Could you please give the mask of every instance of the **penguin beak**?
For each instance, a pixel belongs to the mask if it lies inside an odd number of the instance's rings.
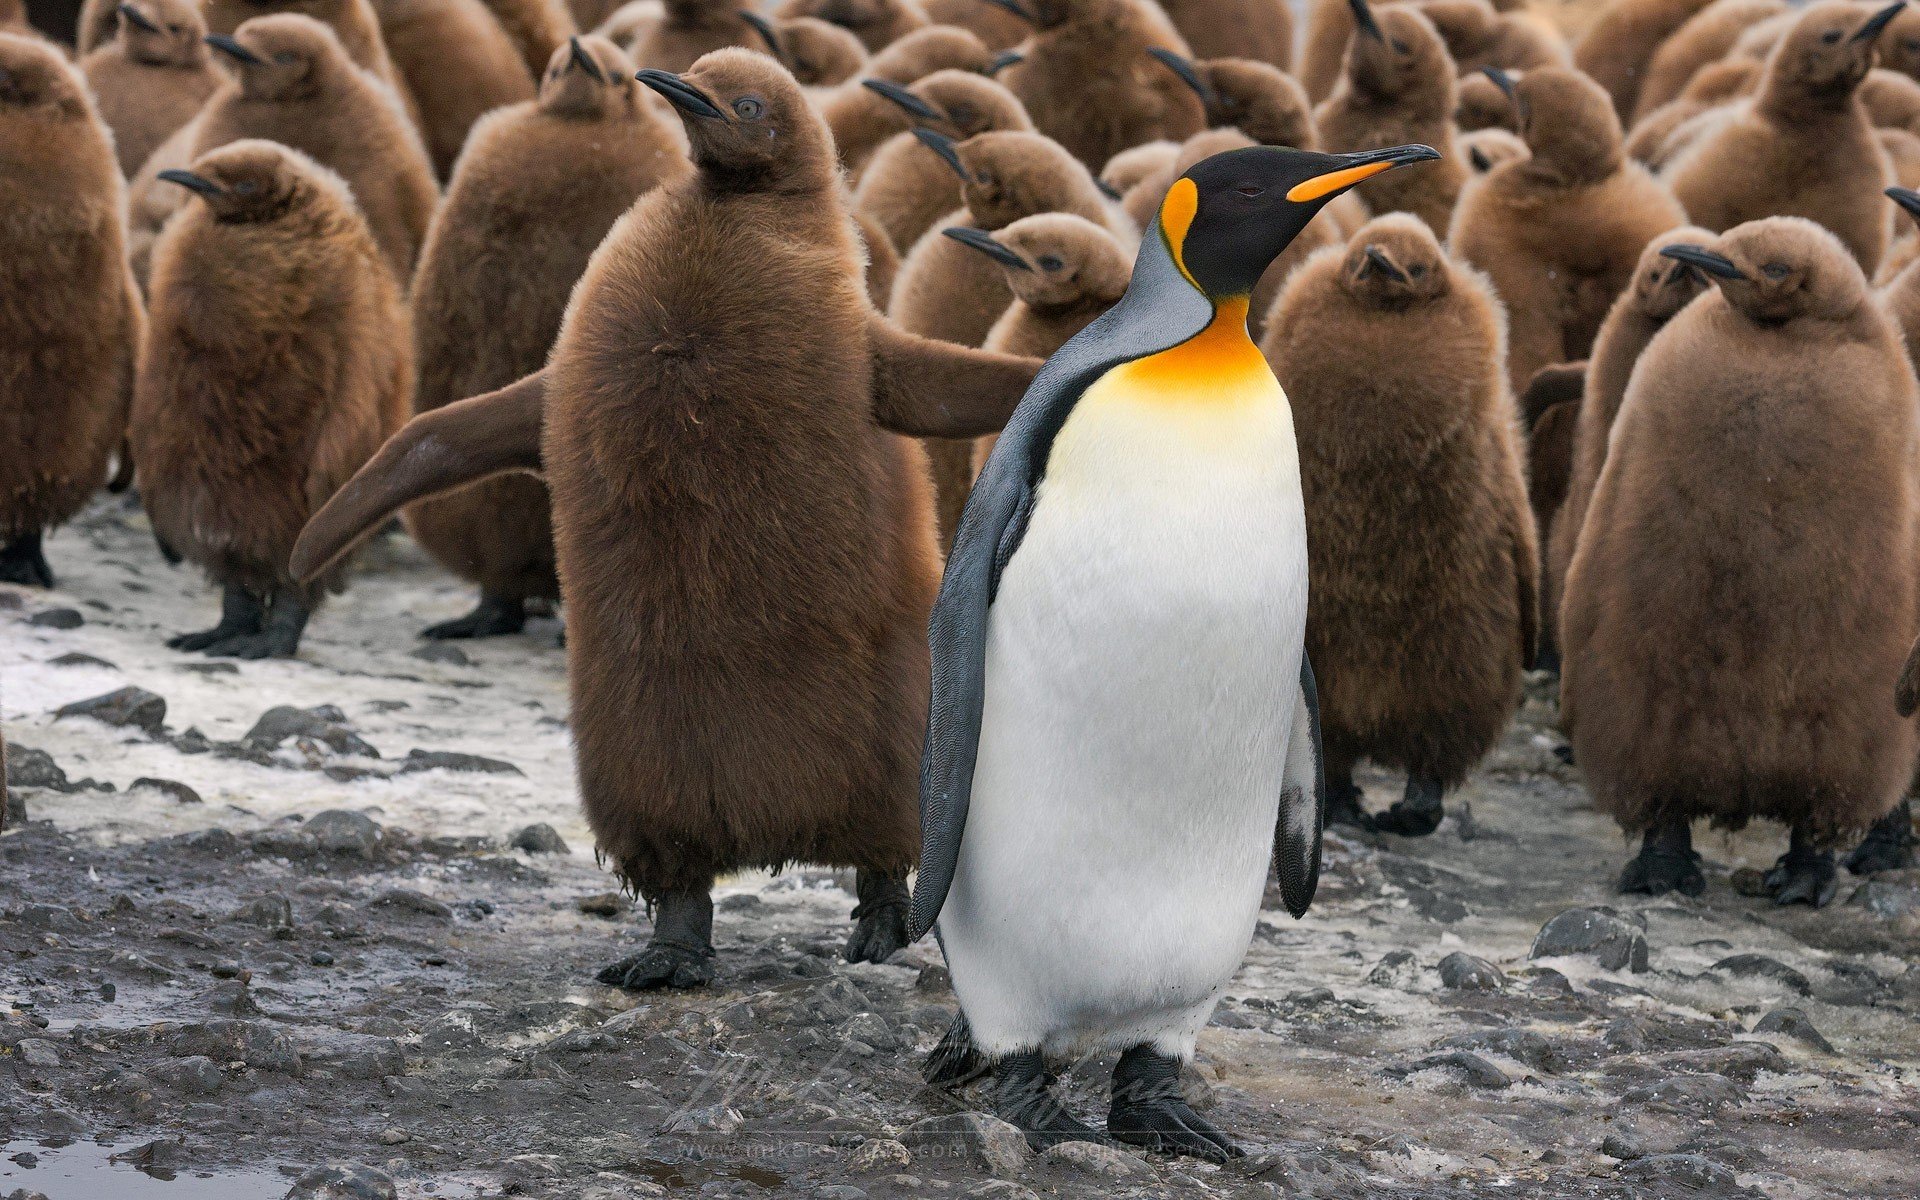
[[[157,33],[161,32],[160,26],[132,5],[123,3],[117,6],[119,14],[123,20],[142,30],[151,33]]]
[[[1891,187],[1886,189],[1884,194],[1912,216],[1916,222],[1920,222],[1920,192],[1900,187]]]
[[[771,23],[756,13],[746,10],[740,10],[737,15],[755,31],[767,45],[772,56],[784,62],[784,53],[780,45],[777,33]]]
[[[1732,261],[1723,256],[1696,245],[1679,244],[1662,248],[1660,253],[1664,256],[1698,268],[1710,276],[1722,279],[1743,279],[1747,278]]]
[[[982,252],[998,262],[1010,268],[1028,271],[1034,269],[1025,260],[981,230],[965,227],[950,227],[942,230],[944,235],[962,244]]]
[[[1160,47],[1152,47],[1147,51],[1150,55],[1165,65],[1198,96],[1204,106],[1210,109],[1213,105],[1213,97],[1210,88],[1200,76],[1194,63],[1186,57]]]
[[[167,169],[158,173],[156,178],[185,187],[194,192],[205,197],[213,197],[223,194],[223,189],[211,181],[188,170],[176,169]]]
[[[862,81],[862,85],[895,104],[917,119],[931,121],[945,121],[943,114],[898,84],[882,79],[867,79]]]
[[[1372,267],[1378,270],[1392,280],[1403,284],[1409,282],[1408,276],[1381,250],[1377,246],[1369,245],[1364,248],[1365,257]]]
[[[1385,43],[1384,34],[1375,19],[1367,0],[1348,0],[1356,26],[1362,32],[1376,41]]]
[[[987,0],[985,1],[1012,14],[1031,25],[1038,25],[1037,16],[1016,0]]]
[[[1097,188],[1102,194],[1111,200],[1120,201],[1124,200],[1124,194],[1111,183],[1102,178],[1095,177],[1094,181]]]
[[[635,77],[641,83],[660,94],[677,108],[691,115],[707,119],[721,119],[725,115],[704,93],[674,73],[648,67],[638,72]]]
[[[570,59],[572,64],[578,67],[598,83],[604,84],[609,82],[600,66],[584,48],[578,36],[571,36],[569,40]]]
[[[1500,68],[1493,66],[1482,67],[1482,73],[1500,89],[1510,103],[1517,105],[1516,86],[1512,76]]]
[[[989,77],[993,77],[1003,70],[1025,60],[1025,56],[1014,50],[1006,50],[996,55],[988,65],[984,73]]]
[[[1440,153],[1427,145],[1411,144],[1367,152],[1328,156],[1343,164],[1335,169],[1294,185],[1286,194],[1288,201],[1306,203],[1326,198],[1383,172],[1400,166],[1439,159]]]
[[[1476,172],[1485,173],[1492,168],[1493,164],[1480,147],[1474,146],[1469,148],[1469,159]]]
[[[953,140],[935,131],[920,126],[913,130],[914,136],[941,157],[960,179],[965,183],[972,183],[972,177],[958,156]]]
[[[210,34],[205,37],[205,43],[245,65],[263,65],[265,60],[230,36],[222,34]]]
[[[1898,1],[1876,12],[1852,37],[1849,41],[1871,44],[1877,40],[1886,27],[1905,8],[1905,0]]]

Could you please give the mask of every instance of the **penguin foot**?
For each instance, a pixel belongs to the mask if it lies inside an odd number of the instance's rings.
[[[0,582],[52,589],[56,584],[56,580],[44,556],[42,545],[42,534],[36,530],[22,535],[0,547]]]
[[[958,1013],[939,1043],[930,1052],[922,1068],[922,1079],[931,1086],[958,1087],[989,1072],[992,1064],[974,1044],[969,1023],[963,1013]]]
[[[1825,907],[1834,897],[1838,885],[1836,865],[1831,851],[1817,850],[1796,829],[1789,849],[1763,878],[1763,885],[1777,905],[1804,903],[1816,908]]]
[[[1349,780],[1338,785],[1329,779],[1328,796],[1324,819],[1325,825],[1338,825],[1370,832],[1374,828],[1373,819],[1366,813],[1361,804],[1363,792]]]
[[[473,610],[464,616],[428,627],[419,636],[436,640],[460,640],[517,634],[523,630],[526,618],[524,601],[518,598],[492,595],[482,592],[479,602]]]
[[[1184,1100],[1179,1087],[1180,1061],[1145,1044],[1128,1049],[1115,1067],[1107,1132],[1116,1140],[1153,1151],[1197,1156],[1221,1163],[1246,1153]]]
[[[1689,896],[1699,896],[1706,890],[1706,880],[1700,868],[1700,855],[1692,849],[1690,825],[1683,820],[1647,831],[1640,853],[1623,869],[1618,885],[1620,893],[1658,895],[1673,891]]]
[[[661,895],[654,913],[654,934],[644,951],[601,970],[596,977],[600,983],[633,991],[694,988],[711,984],[715,978],[714,951],[711,941],[713,907],[710,892],[704,890],[671,892]]]
[[[212,643],[203,650],[210,657],[256,660],[272,658],[292,658],[297,655],[300,637],[296,634],[289,636],[284,630],[270,629],[257,633],[234,636]]]
[[[904,881],[861,869],[856,874],[856,890],[858,901],[852,913],[856,924],[844,950],[844,959],[849,962],[883,962],[908,944],[907,919],[911,898]]]
[[[240,636],[260,634],[265,621],[266,609],[259,599],[239,587],[229,586],[223,589],[221,620],[210,630],[174,636],[165,642],[169,648],[185,651],[202,651]]]
[[[1444,818],[1443,787],[1438,780],[1427,777],[1409,777],[1403,799],[1395,802],[1387,811],[1372,817],[1373,826],[1377,831],[1411,837],[1428,836],[1436,830]]]
[[[1053,1077],[1046,1069],[1042,1055],[1036,1050],[1002,1057],[994,1066],[995,1081],[993,1113],[1022,1131],[1032,1149],[1037,1152],[1062,1142],[1079,1141],[1107,1143],[1109,1139],[1071,1114],[1052,1090]]]
[[[1868,875],[1884,871],[1902,869],[1915,864],[1911,800],[1904,800],[1872,827],[1866,836],[1845,859],[1846,868],[1855,875]]]

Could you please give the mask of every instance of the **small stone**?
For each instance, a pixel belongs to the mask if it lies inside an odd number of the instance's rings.
[[[445,770],[458,773],[524,774],[519,767],[505,761],[464,753],[413,749],[397,773],[404,774],[432,770]]]
[[[176,1030],[167,1041],[167,1049],[175,1057],[205,1056],[219,1063],[240,1062],[257,1070],[296,1075],[302,1071],[301,1058],[289,1033],[263,1022],[232,1019],[216,1019],[202,1023],[185,1025]]]
[[[321,851],[334,854],[352,854],[369,860],[375,857],[384,840],[382,828],[365,814],[346,810],[327,810],[313,816],[300,828],[302,832],[314,838]]]
[[[865,1200],[867,1192],[860,1188],[849,1185],[832,1184],[815,1188],[811,1195],[828,1200]]]
[[[949,969],[943,965],[934,964],[921,968],[916,977],[915,990],[920,993],[941,995],[950,993],[952,989],[952,979]]]
[[[458,647],[442,642],[431,642],[409,653],[409,657],[426,662],[460,666],[472,666],[471,658]]]
[[[1029,1188],[1010,1180],[994,1179],[974,1185],[961,1194],[963,1200],[1038,1200],[1037,1194]]]
[[[196,662],[178,664],[177,669],[188,672],[204,675],[236,675],[240,672],[236,664],[225,662]]]
[[[1672,1109],[1701,1109],[1709,1111],[1743,1102],[1747,1093],[1731,1080],[1719,1075],[1684,1075],[1671,1077],[1646,1086],[1631,1089],[1622,1097],[1627,1103],[1652,1105]]]
[[[29,1039],[19,1042],[17,1049],[23,1062],[30,1067],[41,1069],[52,1069],[61,1066],[61,1058],[55,1043],[39,1039]]]
[[[250,898],[228,915],[227,919],[232,922],[254,925],[269,928],[290,928],[293,923],[292,904],[286,896],[278,894],[268,894]]]
[[[390,1176],[383,1172],[364,1165],[340,1163],[312,1168],[298,1177],[284,1200],[396,1200],[396,1187]]]
[[[1694,1154],[1664,1154],[1639,1158],[1621,1169],[1621,1176],[1638,1183],[1660,1187],[1661,1194],[1730,1191],[1738,1187],[1735,1173],[1703,1156]]]
[[[1740,954],[1721,959],[1708,968],[1711,972],[1729,975],[1739,978],[1762,979],[1776,983],[1802,995],[1811,994],[1811,985],[1805,975],[1773,958],[1756,954]]]
[[[1646,1153],[1644,1146],[1637,1140],[1629,1135],[1617,1132],[1609,1135],[1601,1142],[1600,1153],[1617,1160],[1630,1161],[1644,1157]]]
[[[1423,1070],[1442,1069],[1457,1071],[1467,1082],[1476,1087],[1494,1090],[1507,1088],[1514,1082],[1504,1071],[1482,1056],[1465,1050],[1455,1050],[1421,1059],[1405,1069],[1406,1073]]]
[[[410,1133],[397,1128],[387,1128],[377,1135],[377,1140],[380,1144],[389,1146],[400,1145],[412,1140]]]
[[[1857,887],[1847,901],[1848,905],[1863,908],[1876,917],[1892,920],[1920,913],[1920,886],[1888,880],[1870,879]]]
[[[1604,969],[1645,972],[1650,964],[1648,943],[1642,928],[1610,911],[1597,908],[1573,908],[1558,914],[1543,926],[1529,952],[1529,959],[1557,956],[1583,955],[1591,958]]]
[[[862,1143],[850,1157],[850,1165],[854,1170],[865,1171],[897,1170],[909,1166],[911,1162],[911,1153],[901,1141],[885,1138],[874,1138]]]
[[[1056,1144],[1039,1155],[1042,1162],[1087,1176],[1115,1180],[1137,1177],[1148,1173],[1148,1164],[1141,1156],[1110,1146],[1084,1141],[1072,1141]]]
[[[187,1095],[208,1096],[218,1093],[225,1085],[225,1076],[217,1064],[207,1057],[195,1055],[155,1064],[151,1070],[152,1076],[163,1084]]]
[[[914,1123],[904,1131],[900,1141],[911,1150],[924,1150],[935,1156],[965,1155],[976,1166],[1002,1177],[1018,1173],[1032,1160],[1033,1154],[1023,1134],[1010,1123],[985,1113],[963,1112],[930,1117]]]
[[[1835,1049],[1814,1025],[1805,1011],[1795,1007],[1782,1007],[1769,1012],[1760,1018],[1753,1028],[1753,1033],[1779,1033],[1811,1046],[1824,1053],[1833,1053]]]
[[[358,736],[347,722],[343,711],[332,705],[320,705],[306,710],[288,706],[276,706],[262,715],[242,739],[245,744],[257,750],[274,750],[290,739],[299,738],[323,744],[336,753],[369,758],[380,758],[377,750]]]
[[[530,854],[547,854],[564,855],[569,853],[569,847],[559,833],[549,824],[537,823],[525,827],[514,833],[509,842],[510,846]]]
[[[41,788],[65,792],[70,786],[67,775],[45,751],[18,745],[9,745],[7,753],[6,780],[7,786],[19,788]]]
[[[1486,960],[1463,952],[1454,952],[1442,959],[1438,968],[1443,987],[1458,990],[1498,990],[1505,985],[1505,977],[1498,967]]]
[[[97,667],[117,670],[116,664],[89,654],[74,652],[69,652],[49,660],[49,665],[61,667]]]
[[[55,713],[55,720],[79,716],[90,717],[110,726],[138,728],[157,736],[162,730],[167,709],[166,701],[156,694],[137,687],[125,687],[109,693],[64,706]]]
[[[452,922],[454,914],[452,908],[444,903],[413,890],[396,888],[382,892],[371,902],[371,906],[397,908],[445,921]]]
[[[178,803],[195,805],[203,803],[201,796],[192,788],[181,782],[151,777],[139,777],[129,787],[130,792],[144,789],[157,792]]]
[[[1367,983],[1377,986],[1409,990],[1417,983],[1420,973],[1420,967],[1414,954],[1410,951],[1399,949],[1388,952],[1373,968],[1367,976]]]
[[[336,960],[333,954],[323,950],[316,950],[308,957],[311,965],[322,967],[333,966]]]
[[[661,1133],[681,1133],[732,1132],[745,1120],[739,1112],[725,1105],[714,1105],[688,1110],[683,1110],[672,1115],[662,1127]]]
[[[27,624],[31,626],[61,630],[70,630],[79,628],[86,623],[83,614],[73,608],[55,608],[41,611],[28,618]]]

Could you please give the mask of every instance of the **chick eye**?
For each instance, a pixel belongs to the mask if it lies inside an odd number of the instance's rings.
[[[1824,44],[1830,45],[1837,44],[1843,36],[1841,31],[1837,30],[1830,30],[1823,34],[1821,39]]]
[[[1042,270],[1050,272],[1062,269],[1065,265],[1062,259],[1053,255],[1042,255],[1036,260],[1037,264]]]
[[[764,115],[765,107],[762,101],[756,97],[748,96],[736,100],[732,107],[735,115],[744,120],[758,120]]]
[[[1252,198],[1258,197],[1264,193],[1264,188],[1254,184],[1249,183],[1238,186],[1235,190],[1243,197]]]
[[[1409,46],[1404,42],[1398,39],[1394,39],[1390,41],[1391,47],[1396,54],[1405,55],[1410,52]]]
[[[283,51],[273,55],[273,60],[277,63],[284,65],[291,65],[297,61],[298,56],[292,52],[288,51]]]
[[[1920,53],[1920,39],[1907,38],[1902,40],[1900,44],[1902,49],[1908,53]]]
[[[1790,273],[1790,269],[1787,265],[1775,262],[1766,264],[1762,268],[1762,272],[1767,278],[1777,280],[1786,278]]]
[[[1424,276],[1427,270],[1426,266],[1417,264],[1409,267],[1407,272],[1414,278],[1419,278]]]
[[[253,181],[247,180],[237,182],[232,189],[235,193],[242,195],[249,195],[253,193],[257,190],[257,186]]]

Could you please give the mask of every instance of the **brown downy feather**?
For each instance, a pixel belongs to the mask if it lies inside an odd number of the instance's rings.
[[[1443,158],[1410,171],[1389,172],[1361,184],[1351,192],[1373,212],[1408,211],[1437,231],[1446,229],[1468,171],[1453,145],[1457,85],[1453,63],[1431,21],[1411,6],[1397,5],[1381,8],[1375,16],[1377,33],[1359,32],[1351,41],[1338,85],[1313,115],[1324,150],[1351,152],[1411,143],[1427,144],[1440,152]]]
[[[152,329],[140,365],[131,435],[143,503],[162,544],[204,569],[214,582],[259,596],[290,596],[310,610],[324,589],[292,579],[288,560],[302,526],[405,420],[414,385],[407,313],[402,294],[342,179],[295,151],[264,141],[242,139],[195,159],[190,173],[219,191],[193,200],[167,228],[154,250]]]
[[[1642,117],[1633,127],[1625,146],[1629,156],[1657,172],[1706,133],[1711,133],[1731,110],[1731,105],[1756,91],[1764,74],[1764,64],[1754,60],[1734,59],[1709,65],[1696,74],[1679,96]]]
[[[961,186],[948,164],[910,131],[896,135],[880,147],[862,173],[854,194],[855,209],[873,219],[886,233],[894,246],[911,249],[937,220],[956,209]],[[994,81],[973,73],[946,69],[924,78],[905,90],[933,113],[907,113],[918,124],[960,142],[993,130],[1032,131],[1032,126],[1018,100]]]
[[[1483,72],[1477,71],[1463,75],[1458,81],[1454,123],[1461,134],[1492,128],[1517,131],[1517,123],[1512,106],[1503,90]]]
[[[560,0],[482,0],[516,46],[530,74],[537,77],[545,68],[556,50],[578,31],[568,7]]]
[[[405,287],[439,195],[423,143],[397,107],[392,92],[351,62],[331,28],[300,14],[276,14],[247,21],[233,37],[245,52],[260,61],[234,63],[235,76],[210,98],[202,113],[154,156],[133,183],[136,271],[159,224],[185,204],[184,190],[157,180],[159,170],[182,165],[168,152],[178,145],[188,161],[233,141],[255,137],[288,145],[343,176],[395,276]]]
[[[108,43],[118,35],[120,27],[119,0],[83,0],[76,22],[76,56],[83,58],[95,49]],[[7,28],[9,20],[5,14],[10,11],[18,12],[20,21],[25,22],[26,0],[0,0],[0,29],[9,32],[21,32],[17,29]],[[197,12],[200,4],[195,0],[194,6]]]
[[[612,224],[648,189],[683,178],[690,171],[673,134],[641,99],[629,60],[606,40],[589,36],[578,43],[594,69],[576,59],[571,44],[558,50],[542,81],[539,99],[488,113],[476,126],[422,250],[412,298],[419,380],[413,411],[424,412],[507,385],[544,365],[574,285]],[[529,598],[558,599],[547,490],[537,479],[510,477],[485,482],[409,508],[406,522],[417,541],[446,569],[479,585],[484,598],[515,608]]]
[[[866,214],[854,211],[852,215],[856,233],[862,244],[866,257],[864,277],[869,298],[876,310],[885,312],[890,304],[894,285],[901,266],[899,251],[883,229]]]
[[[1463,194],[1448,240],[1455,253],[1489,275],[1509,314],[1509,381],[1518,391],[1544,366],[1588,357],[1596,332],[1615,298],[1629,285],[1643,249],[1651,238],[1686,221],[1684,212],[1660,183],[1624,155],[1619,124],[1605,93],[1587,77],[1570,69],[1549,68],[1526,73],[1515,86],[1516,105],[1530,155],[1474,179]]]
[[[762,38],[740,14],[742,6],[740,0],[664,0],[665,19],[641,32],[628,48],[636,66],[676,72],[683,71],[704,54],[726,47],[765,48]]]
[[[1496,742],[1518,700],[1522,670],[1535,653],[1537,549],[1527,499],[1514,401],[1501,371],[1501,306],[1479,275],[1443,252],[1429,229],[1409,214],[1393,214],[1364,225],[1347,247],[1317,254],[1287,285],[1262,346],[1295,411],[1313,585],[1306,647],[1316,675],[1329,784],[1337,788],[1363,756],[1454,786]]]
[[[1058,141],[1092,170],[1099,170],[1115,153],[1155,139],[1183,140],[1206,127],[1204,109],[1190,88],[1172,71],[1147,53],[1156,48],[1191,58],[1191,51],[1157,5],[1141,0],[1031,0],[1037,24],[1034,36],[1020,48],[1024,57],[997,76],[1021,101],[1037,129]]]
[[[1503,163],[1527,157],[1529,153],[1525,142],[1515,133],[1503,128],[1494,127],[1480,129],[1461,134],[1457,141],[1458,151],[1465,159],[1473,174],[1484,175]]]
[[[903,110],[864,85],[862,80],[850,80],[838,86],[813,93],[810,99],[828,124],[840,162],[849,173],[858,176],[881,144],[912,127],[910,119]],[[918,30],[870,59],[864,76],[906,86],[938,71],[952,69],[985,74],[993,57],[975,35],[957,28],[941,25]]]
[[[1032,34],[1032,25],[1006,9],[984,0],[923,0],[922,7],[931,22],[962,28],[975,35],[994,53],[1016,48]]]
[[[1633,120],[1637,122],[1679,95],[1701,69],[1727,58],[1742,35],[1752,27],[1790,10],[1784,0],[1718,0],[1692,17],[1664,43],[1650,61],[1636,103]]]
[[[119,33],[83,57],[80,64],[102,117],[112,133],[121,173],[131,178],[160,144],[194,117],[222,81],[204,41],[206,29],[195,0],[128,0],[120,6],[132,12],[121,18]]]
[[[446,180],[474,122],[491,110],[533,98],[534,78],[521,59],[517,47],[481,0],[372,0],[384,41],[420,117],[422,131],[437,177]]]
[[[1538,542],[1544,547],[1552,522],[1566,499],[1571,474],[1577,425],[1583,402],[1587,363],[1582,361],[1546,367],[1536,374],[1518,401],[1525,438],[1528,496]],[[1553,643],[1551,612],[1542,585],[1541,642],[1543,654]]]
[[[1574,47],[1574,65],[1606,89],[1623,124],[1637,111],[1639,93],[1652,57],[1670,36],[1714,0],[1617,0],[1603,9]]]
[[[1912,568],[1920,548],[1920,467],[1913,455],[1919,394],[1892,322],[1870,297],[1857,263],[1831,234],[1800,218],[1771,218],[1740,227],[1707,244],[1740,272],[1682,311],[1649,344],[1632,376],[1566,580],[1562,697],[1577,755],[1597,805],[1629,832],[1704,817],[1735,828],[1756,817],[1777,819],[1820,842],[1869,825],[1899,801],[1914,773],[1916,732],[1888,703],[1920,621],[1920,593]]]
[[[806,89],[836,87],[859,76],[867,65],[867,51],[858,38],[842,27],[810,16],[753,23],[760,43],[751,47],[773,55]]]
[[[0,548],[67,520],[105,483],[109,459],[122,442],[133,384],[134,362],[144,323],[140,302],[126,265],[123,223],[124,187],[108,136],[81,78],[54,46],[43,40],[0,33],[0,159],[9,165],[0,172],[0,343],[12,349],[0,359]],[[52,584],[51,578],[24,578],[9,570],[8,582]]]
[[[1292,8],[1286,0],[1161,0],[1160,6],[1193,52],[1200,59],[1239,58],[1256,61],[1287,72],[1292,66],[1294,27]]]
[[[1841,0],[1828,0],[1808,7],[1768,61],[1759,94],[1739,104],[1662,171],[1693,223],[1718,231],[1768,215],[1804,215],[1836,233],[1871,275],[1884,253],[1889,235],[1889,214],[1879,194],[1892,183],[1891,166],[1858,99],[1857,88],[1873,64],[1873,40],[1859,37],[1873,17],[1873,10]],[[1840,34],[1836,43],[1823,41],[1830,32]]]
[[[1876,137],[1888,157],[1895,183],[1899,186],[1909,188],[1920,187],[1920,136],[1900,128],[1882,128],[1875,131]],[[1882,270],[1893,255],[1891,247],[1881,263]]]
[[[1416,7],[1433,22],[1446,45],[1458,74],[1464,76],[1490,66],[1518,72],[1548,66],[1571,67],[1571,53],[1565,41],[1546,24],[1520,13],[1502,13],[1485,0],[1417,0]]]
[[[1565,499],[1547,530],[1543,590],[1546,624],[1556,632],[1567,572],[1607,455],[1608,442],[1635,365],[1655,335],[1709,285],[1697,269],[1661,255],[1663,247],[1678,243],[1703,243],[1712,239],[1711,231],[1682,225],[1657,236],[1644,248],[1631,282],[1614,303],[1595,338],[1586,372]]]
[[[257,17],[282,13],[295,13],[311,17],[333,30],[351,61],[381,79],[411,105],[404,80],[390,56],[381,33],[379,19],[369,0],[203,0],[203,12],[209,33],[233,36],[241,25]]]
[[[1877,60],[1880,67],[1901,73],[1920,82],[1920,8],[1909,6],[1891,20],[1877,46],[1878,53]]]
[[[785,0],[774,9],[774,15],[781,18],[814,18],[831,23],[847,30],[857,37],[869,53],[877,53],[909,33],[929,25],[929,18],[914,0]]]

